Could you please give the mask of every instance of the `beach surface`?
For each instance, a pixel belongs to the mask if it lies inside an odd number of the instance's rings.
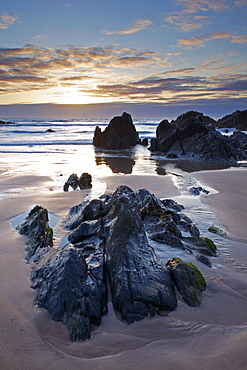
[[[13,176],[3,173],[0,177],[0,230],[1,234],[0,261],[0,361],[1,369],[120,369],[209,369],[246,369],[247,357],[246,351],[247,341],[247,256],[246,200],[246,170],[231,170],[227,171],[211,171],[194,174],[204,186],[209,185],[220,192],[203,197],[203,201],[212,209],[221,225],[227,232],[227,238],[220,243],[226,246],[218,251],[219,256],[212,260],[213,269],[193,260],[206,279],[207,289],[200,307],[189,307],[179,299],[177,309],[165,317],[157,316],[129,325],[120,322],[109,301],[109,313],[104,317],[101,325],[93,331],[91,340],[74,344],[69,341],[66,325],[52,321],[46,311],[36,307],[34,303],[36,292],[30,288],[30,265],[25,262],[25,237],[18,234],[12,225],[14,218],[30,209],[37,204],[45,207],[58,218],[54,230],[55,246],[59,246],[60,240],[65,234],[61,222],[68,212],[69,208],[82,202],[88,191],[71,191],[67,193],[59,190],[51,178],[42,176]],[[106,192],[112,192],[122,183],[136,190],[144,187],[159,197],[166,198],[179,197],[179,191],[173,183],[171,176],[160,176],[117,175],[101,178],[106,184]]]

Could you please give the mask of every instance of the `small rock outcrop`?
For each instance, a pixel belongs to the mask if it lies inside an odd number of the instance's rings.
[[[192,117],[182,120],[183,116],[177,123],[170,123],[166,120],[162,121],[158,126],[156,132],[156,138],[151,139],[151,145],[150,150],[153,152],[158,151],[163,153],[170,158],[185,157],[192,158],[196,160],[209,161],[234,162],[239,160],[243,160],[247,158],[246,154],[237,143],[217,132],[213,126],[208,126],[203,123],[199,117]]]
[[[202,297],[202,293],[206,288],[206,283],[202,275],[195,265],[189,262],[185,262],[179,258],[170,258],[167,262],[166,266],[169,271],[172,278],[179,292],[182,296],[184,301],[191,306],[196,306],[200,304]]]
[[[84,173],[78,178],[77,174],[74,174],[74,173],[70,175],[68,179],[65,183],[63,189],[64,191],[68,191],[70,186],[75,190],[79,187],[81,190],[85,189],[92,188],[92,177],[90,174],[86,173]]]
[[[121,116],[117,116],[112,119],[106,129],[102,132],[100,128],[97,126],[94,133],[93,144],[95,146],[101,148],[114,150],[117,149],[128,149],[133,147],[140,142],[139,138],[134,125],[130,114],[124,112]]]
[[[32,209],[29,213],[24,223],[19,226],[18,229],[19,233],[28,237],[26,252],[26,258],[29,262],[31,259],[40,248],[51,247],[53,246],[53,229],[49,227],[49,221],[48,214],[48,210],[38,205]]]
[[[0,125],[4,125],[15,124],[15,122],[7,121],[0,120]]]
[[[103,315],[107,314],[108,302],[108,288],[113,306],[120,314],[122,319],[129,324],[142,319],[149,315],[154,316],[156,312],[172,311],[177,306],[176,286],[186,303],[193,306],[200,304],[203,291],[207,285],[199,271],[194,265],[175,258],[168,260],[167,266],[157,256],[156,251],[161,248],[170,248],[184,250],[192,255],[194,251],[208,255],[207,246],[216,250],[213,242],[201,237],[198,229],[187,216],[180,212],[185,208],[170,199],[160,200],[144,188],[135,192],[126,186],[119,186],[113,194],[102,195],[99,199],[89,200],[71,208],[62,225],[68,230],[67,245],[52,247],[51,233],[49,230],[47,210],[38,206],[33,209],[19,228],[20,233],[28,236],[27,260],[32,263],[31,279],[33,288],[38,290],[36,303],[49,311],[51,318],[67,325],[71,341],[89,339],[91,335],[91,325],[100,325]],[[209,266],[210,260],[202,256],[199,260]]]
[[[200,119],[200,121],[207,125],[215,125],[216,123],[216,121],[212,118],[208,116],[204,116],[203,113],[197,111],[193,111],[193,110],[184,113],[178,116],[172,123],[174,123],[178,125],[182,122],[189,118],[196,118],[196,117]]]
[[[247,109],[243,111],[240,111],[238,110],[230,114],[225,116],[217,121],[216,126],[218,128],[235,128],[239,130],[247,131]]]

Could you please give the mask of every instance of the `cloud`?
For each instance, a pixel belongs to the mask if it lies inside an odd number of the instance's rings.
[[[195,48],[204,47],[205,46],[205,42],[213,40],[222,39],[228,39],[233,35],[231,34],[233,33],[225,31],[227,32],[215,32],[199,36],[193,37],[189,39],[179,39],[177,45],[177,46],[182,48],[185,49],[191,49]]]
[[[174,15],[170,15],[165,18],[165,21],[170,24],[174,26],[175,26],[175,28],[183,32],[188,32],[194,30],[200,29],[207,25],[211,24],[207,16],[184,16],[184,14],[176,14]]]
[[[41,41],[48,39],[48,36],[42,35],[36,35],[34,38],[34,40],[38,42],[38,41],[43,40]]]
[[[242,35],[238,36],[233,36],[231,40],[231,43],[244,44],[246,44],[247,42],[247,35]]]
[[[209,17],[211,11],[219,13],[225,11],[229,9],[228,0],[176,0],[176,5],[178,5],[181,10],[175,12],[167,13],[164,18],[165,22],[173,26],[180,31],[185,32],[202,29],[204,26],[212,24]]]
[[[18,17],[14,16],[11,16],[5,12],[4,11],[0,17],[0,30],[7,29],[10,27],[17,21]]]
[[[116,77],[114,73],[115,68],[129,69],[132,77],[132,69],[149,66],[151,64],[155,66],[165,65],[167,58],[163,59],[158,57],[159,53],[150,51],[141,51],[140,49],[120,48],[118,46],[92,47],[79,47],[69,46],[64,48],[56,49],[45,47],[40,47],[35,43],[18,48],[0,48],[0,75],[5,86],[1,86],[4,91],[15,92],[19,89],[20,91],[37,90],[35,84],[40,83],[40,89],[54,88],[68,84],[77,87],[85,86],[85,81],[95,83],[99,79],[103,82],[109,80],[110,76]]]
[[[140,31],[145,29],[152,24],[152,21],[147,19],[138,19],[138,20],[134,22],[133,26],[121,31],[111,31],[103,30],[103,32],[107,35],[119,34],[121,35],[132,34]]]
[[[131,57],[122,57],[111,61],[111,65],[115,67],[128,68],[130,68],[136,66],[144,66],[153,62],[152,59],[145,57],[133,56],[129,56]]]
[[[40,47],[35,44],[28,44],[20,48],[0,48],[0,73],[1,87],[0,94],[14,94],[18,92],[29,92],[41,90],[44,95],[49,93],[54,102],[56,98],[54,91],[61,95],[68,90],[79,91],[95,98],[100,96],[100,99],[150,102],[151,101],[178,101],[200,97],[207,99],[209,95],[214,98],[227,97],[233,97],[240,98],[246,95],[245,86],[247,65],[235,63],[231,65],[225,62],[226,58],[238,56],[238,52],[233,51],[215,56],[212,60],[208,60],[197,67],[188,67],[184,61],[184,68],[169,70],[172,66],[168,58],[178,56],[182,53],[167,53],[166,58],[156,52],[127,48],[121,48],[117,45],[113,46],[91,47],[79,47],[69,46],[58,49]],[[224,32],[203,35],[181,44],[193,47],[214,39],[233,39],[233,34]],[[143,77],[136,77],[140,75],[140,70]],[[121,75],[120,68],[124,70]]]
[[[228,0],[176,0],[176,4],[179,6],[185,7],[184,8],[183,12],[189,14],[195,13],[199,11],[208,11],[211,9],[214,11],[218,12],[227,10],[229,8],[228,3],[227,5]]]
[[[234,2],[236,6],[241,7],[247,6],[247,0],[237,0]]]

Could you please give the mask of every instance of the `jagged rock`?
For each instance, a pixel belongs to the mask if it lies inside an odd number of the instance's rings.
[[[68,235],[68,239],[71,243],[75,244],[92,235],[99,234],[102,228],[102,223],[101,219],[97,220],[93,220],[87,221],[82,222],[79,226],[70,233]]]
[[[206,287],[206,283],[202,275],[195,265],[189,262],[185,262],[179,258],[172,258],[168,259],[166,266],[177,288],[183,299],[188,305],[192,306],[196,306],[200,304],[202,297],[202,293]]]
[[[82,190],[83,189],[92,188],[92,178],[90,174],[86,173],[84,173],[78,178],[77,174],[74,174],[74,173],[70,175],[68,179],[65,183],[63,189],[64,191],[68,191],[70,185],[75,191],[78,187]]]
[[[39,248],[44,248],[48,246],[53,247],[53,229],[49,227],[49,222],[48,213],[47,209],[37,205],[31,210],[23,223],[17,227],[20,234],[24,235],[28,237],[26,252],[26,258],[29,262],[35,254]]]
[[[149,139],[145,138],[141,140],[140,144],[144,146],[148,146],[148,140]]]
[[[216,121],[212,118],[208,116],[204,116],[203,113],[195,111],[192,110],[182,114],[175,119],[172,123],[178,124],[184,121],[189,118],[196,118],[196,117],[200,119],[200,121],[207,125],[215,125],[216,123]]]
[[[194,249],[200,250],[206,247],[201,245],[202,241],[207,244],[206,238],[195,236],[188,238],[184,238],[180,230],[182,221],[182,227],[192,228],[192,221],[185,215],[179,213],[184,208],[172,200],[164,199],[162,201],[145,189],[141,189],[136,193],[127,186],[121,186],[112,194],[105,195],[91,201],[85,201],[81,204],[72,208],[63,224],[69,230],[68,239],[73,245],[69,244],[58,248],[50,248],[46,242],[42,249],[44,236],[40,237],[40,232],[31,216],[22,226],[23,233],[27,235],[32,234],[32,230],[37,231],[38,246],[33,252],[32,287],[38,289],[37,305],[47,309],[54,320],[61,321],[66,324],[69,330],[71,340],[84,340],[90,338],[91,332],[90,324],[100,324],[102,316],[107,312],[108,295],[107,290],[107,282],[111,291],[111,297],[114,309],[119,311],[122,319],[129,323],[140,320],[149,314],[153,316],[156,311],[172,311],[176,306],[177,302],[174,284],[172,279],[173,275],[157,257],[155,251],[155,242],[151,243],[156,232],[156,240],[166,248],[166,243],[176,248],[184,249],[184,242],[194,244]],[[192,268],[198,278],[198,271]],[[45,224],[42,217],[41,225]],[[186,291],[187,287],[180,287]]]
[[[104,219],[106,238],[106,262],[109,281],[111,288],[112,300],[114,308],[121,312],[122,319],[130,323],[135,320],[139,320],[148,314],[149,308],[154,306],[159,310],[173,310],[176,305],[176,299],[175,292],[167,271],[157,258],[152,248],[149,247],[145,232],[142,224],[141,217],[136,195],[131,189],[126,186],[121,186],[113,193],[114,198],[112,207],[110,211]]]
[[[199,186],[194,186],[196,187],[192,187],[189,189],[189,193],[193,195],[197,195],[196,196],[201,194],[202,193],[209,194],[209,191]]]
[[[189,227],[189,231],[192,236],[196,236],[198,237],[200,236],[200,232],[198,228],[197,229],[196,225],[192,224],[189,224],[188,229]]]
[[[247,109],[243,111],[241,111],[237,110],[231,114],[225,116],[217,121],[216,126],[218,128],[237,128],[235,129],[246,131],[247,129]]]
[[[31,276],[32,284],[32,288],[39,289],[36,304],[40,307],[46,308],[49,312],[52,319],[56,321],[60,321],[66,324],[69,330],[69,335],[71,341],[89,339],[91,335],[91,324],[100,325],[102,316],[107,312],[107,303],[106,299],[107,293],[106,282],[103,273],[97,275],[97,280],[90,270],[83,255],[70,244],[65,246],[48,252],[40,258],[37,264],[33,267]],[[102,265],[103,263],[103,251],[101,253]]]
[[[191,236],[193,237],[185,238],[183,239],[186,240],[194,245],[199,252],[207,256],[216,256],[217,254],[217,248],[215,244],[211,239],[205,237],[195,236]]]
[[[140,141],[130,114],[124,112],[121,116],[114,117],[104,131],[102,132],[100,128],[97,126],[94,133],[93,145],[100,148],[111,149],[126,149],[131,148],[140,142]]]
[[[191,117],[184,120],[183,117],[175,123],[170,123],[167,121],[162,121],[157,128],[156,133],[156,139],[151,141],[151,147],[149,148],[152,152],[157,151],[162,152],[167,155],[187,156],[198,160],[209,161],[223,161],[221,162],[236,161],[246,159],[246,155],[244,151],[230,139],[225,137],[218,132],[211,126],[207,126],[197,117]]]
[[[184,249],[184,247],[182,241],[177,237],[172,234],[172,232],[168,231],[164,231],[155,233],[149,235],[151,239],[156,241],[160,243],[164,243],[169,245],[170,246],[175,248]]]
[[[87,173],[83,173],[80,177],[78,181],[79,188],[81,189],[85,189],[92,188],[92,177],[91,175]]]
[[[229,139],[232,141],[236,148],[240,148],[247,156],[247,135],[243,132],[239,131],[235,131],[230,137]]]
[[[65,181],[64,187],[64,191],[68,191],[70,185],[75,191],[77,189],[79,180],[77,174],[73,174],[75,173],[71,174],[66,182]]]

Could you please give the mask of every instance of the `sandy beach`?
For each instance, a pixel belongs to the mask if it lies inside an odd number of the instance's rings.
[[[226,248],[229,252],[219,251],[219,256],[213,260],[213,269],[197,263],[207,282],[207,289],[200,307],[189,307],[179,299],[177,309],[166,317],[156,316],[128,325],[119,321],[109,302],[109,313],[104,317],[101,325],[94,331],[91,340],[78,343],[69,342],[66,326],[51,320],[45,310],[35,307],[34,302],[36,294],[30,287],[30,265],[25,263],[25,237],[18,234],[12,226],[11,221],[14,217],[26,211],[32,206],[38,204],[45,207],[59,219],[54,229],[55,245],[59,246],[59,239],[66,234],[60,224],[71,206],[81,203],[88,191],[71,191],[67,193],[57,189],[51,178],[38,176],[10,176],[5,174],[0,177],[1,210],[0,215],[1,244],[0,251],[0,311],[0,361],[1,369],[127,369],[235,369],[246,369],[247,321],[247,282],[246,247],[247,233],[245,225],[246,215],[246,189],[243,185],[246,181],[247,170],[238,170],[210,171],[195,173],[195,177],[205,186],[211,186],[220,193],[203,196],[203,201],[210,206],[223,228],[227,231]],[[101,178],[107,185],[106,192],[111,192],[121,184],[126,184],[135,190],[145,187],[159,197],[177,197],[180,193],[173,183],[171,176],[160,176],[117,175]]]

